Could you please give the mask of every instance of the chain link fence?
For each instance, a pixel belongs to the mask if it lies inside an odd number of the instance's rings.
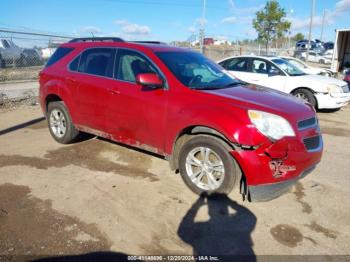
[[[235,45],[227,46],[229,45],[215,46],[204,46],[204,54],[211,59],[215,61],[218,61],[225,58],[233,56],[246,55],[259,55],[263,56],[267,55],[272,56],[294,56],[294,48],[289,48],[285,47],[281,48],[271,48],[266,52],[265,48],[261,46],[257,45]],[[191,47],[195,50],[200,51],[198,47]]]
[[[0,82],[19,80],[34,80],[38,78],[38,73],[55,50],[59,44],[68,41],[72,37],[41,33],[37,33],[22,31],[18,31],[3,29],[0,28]]]
[[[6,82],[12,81],[33,80],[37,80],[39,71],[41,70],[46,62],[60,44],[69,41],[72,37],[63,35],[59,35],[48,33],[41,33],[25,31],[11,30],[0,28],[0,84]],[[241,55],[281,55],[294,56],[294,49],[286,47],[280,48],[271,48],[266,52],[264,46],[248,44],[244,45],[235,44],[233,45],[213,45],[204,47],[204,54],[208,57],[215,61],[223,59],[227,57]],[[198,51],[199,47],[189,44],[186,46]]]

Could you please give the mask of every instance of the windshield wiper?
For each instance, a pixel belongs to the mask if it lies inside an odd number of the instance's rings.
[[[239,82],[232,82],[228,84],[222,87],[222,88],[226,88],[233,87],[239,85],[244,85],[247,83]]]
[[[232,82],[228,84],[223,86],[205,86],[191,87],[191,89],[200,90],[211,90],[222,89],[232,87],[239,85],[244,85],[247,83],[239,82]]]

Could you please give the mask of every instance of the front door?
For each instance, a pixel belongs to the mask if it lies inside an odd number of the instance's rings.
[[[123,49],[118,49],[114,76],[117,83],[115,88],[111,88],[108,103],[109,107],[108,114],[108,121],[109,133],[111,133],[114,139],[129,144],[160,153],[164,148],[164,140],[166,133],[165,121],[167,104],[169,92],[165,87],[156,89],[148,87],[142,86],[136,83],[136,76],[141,73],[157,73],[165,80],[158,68],[143,54],[131,50]]]
[[[263,86],[278,90],[284,92],[285,90],[285,85],[287,76],[279,69],[269,61],[263,59],[257,58],[255,58],[251,60],[251,67],[250,65],[251,71],[251,78],[253,83]]]

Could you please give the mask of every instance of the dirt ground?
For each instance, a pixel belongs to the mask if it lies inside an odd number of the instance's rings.
[[[61,255],[83,254],[102,251],[111,256],[120,254],[147,255],[177,254],[188,255],[201,253],[210,254],[219,253],[267,255],[350,255],[350,106],[339,111],[318,113],[324,137],[324,157],[318,168],[300,182],[288,193],[275,200],[265,203],[248,203],[235,191],[227,198],[208,200],[199,198],[186,187],[179,176],[170,170],[166,161],[160,158],[121,146],[99,138],[88,139],[76,144],[64,146],[57,143],[51,138],[39,107],[25,105],[18,108],[0,112],[0,259],[20,255],[27,255],[47,257]],[[324,261],[339,261],[340,257],[327,257]]]

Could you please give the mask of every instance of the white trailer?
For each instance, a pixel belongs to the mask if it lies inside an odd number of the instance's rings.
[[[340,30],[336,30],[336,36],[334,44],[334,48],[331,67],[331,70],[335,72],[339,72],[343,70],[343,69],[350,68],[350,29],[338,29]]]

